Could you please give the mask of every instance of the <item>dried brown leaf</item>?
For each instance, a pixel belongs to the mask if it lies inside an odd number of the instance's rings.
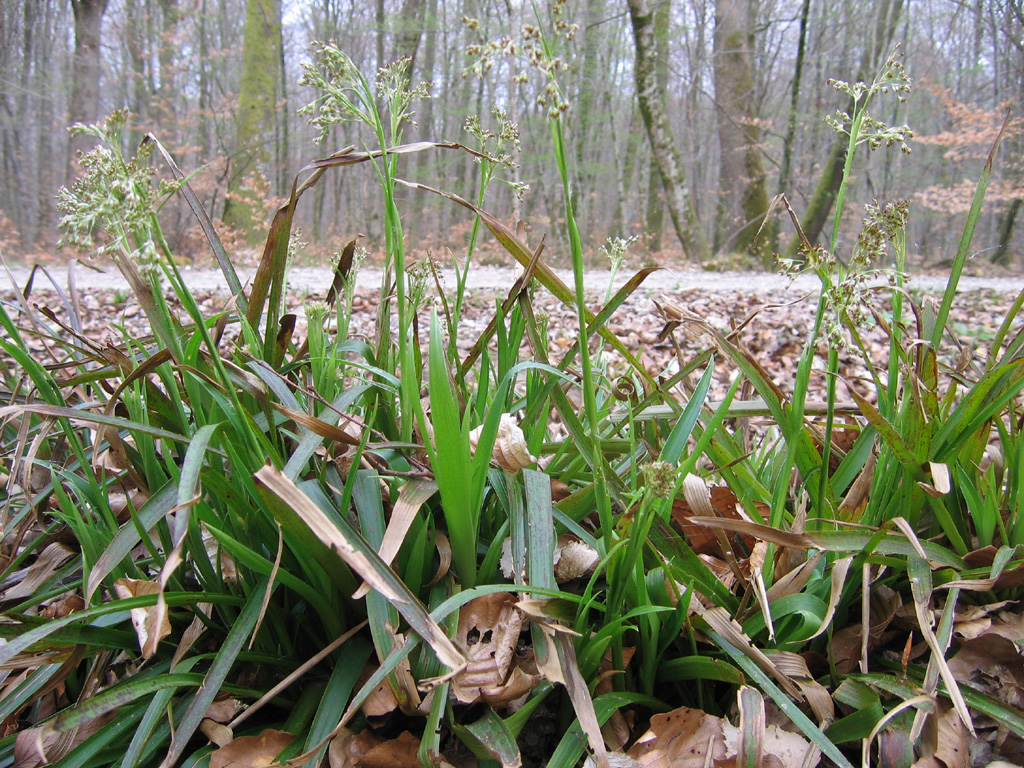
[[[25,571],[20,581],[3,592],[2,601],[17,601],[31,596],[55,574],[63,564],[76,554],[75,550],[63,544],[54,542],[45,547],[32,564]]]
[[[564,534],[558,538],[555,553],[554,576],[557,583],[563,583],[592,574],[600,558],[597,551],[573,534]]]
[[[637,741],[627,754],[646,768],[705,768],[710,765],[724,766],[737,764],[738,748],[741,737],[741,730],[725,720],[694,709],[683,708],[651,717],[651,729]],[[770,768],[781,768],[785,766],[816,765],[818,761],[815,757],[807,758],[811,746],[801,735],[785,731],[773,724],[763,728],[760,765]]]
[[[492,461],[499,466],[513,473],[518,472],[536,463],[537,458],[530,454],[524,433],[510,413],[503,413],[500,417],[497,433],[492,453]],[[469,438],[471,450],[475,452],[483,427],[481,426],[470,431]]]
[[[420,740],[408,731],[404,731],[398,738],[379,743],[363,753],[353,764],[358,768],[420,768],[417,754],[420,744]]]
[[[413,478],[404,484],[395,503],[384,535],[378,553],[383,561],[390,565],[397,555],[420,508],[437,490],[436,482],[422,478]],[[364,582],[353,596],[353,599],[360,599],[370,592],[371,586]]]
[[[470,662],[452,681],[452,695],[461,703],[471,703],[480,700],[483,689],[496,689],[506,682],[524,618],[516,607],[517,597],[511,593],[504,592],[483,595],[472,600],[464,606],[460,613],[456,639],[466,651]]]
[[[33,768],[55,762],[66,756],[73,749],[98,732],[109,722],[116,718],[117,714],[116,710],[88,721],[80,727],[58,733],[44,724],[21,731],[15,736],[13,768]]]
[[[215,750],[210,755],[209,768],[268,768],[275,762],[278,755],[297,737],[293,734],[268,728],[256,736],[242,736]]]
[[[209,718],[204,718],[201,722],[199,728],[200,732],[209,739],[209,741],[218,747],[222,747],[230,743],[234,737],[233,732],[231,728],[221,723]]]
[[[350,744],[354,740],[355,734],[347,728],[342,728],[331,740],[328,747],[328,762],[329,768],[353,768],[354,764],[350,754]]]
[[[1016,709],[1024,709],[1024,657],[1015,643],[993,632],[962,643],[956,654],[948,663],[949,669],[957,680],[998,698]]]
[[[142,657],[147,660],[154,654],[160,641],[171,633],[171,626],[165,609],[158,604],[147,608],[134,608],[130,611],[132,623],[139,640]],[[119,598],[124,599],[140,595],[159,594],[160,586],[157,581],[120,578],[114,584],[115,592]]]

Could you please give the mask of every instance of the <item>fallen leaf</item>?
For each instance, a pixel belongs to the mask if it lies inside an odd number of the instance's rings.
[[[715,486],[708,488],[710,508],[704,509],[696,509],[685,499],[676,498],[673,502],[671,517],[673,527],[685,537],[694,553],[711,555],[720,558],[727,557],[716,529],[692,523],[689,518],[712,515],[727,519],[740,520],[746,519],[739,511],[738,496],[727,486]],[[722,534],[727,542],[728,549],[737,557],[741,558],[748,555],[755,543],[755,539],[747,534],[729,533]],[[765,516],[768,511],[767,505],[758,504],[757,509]]]
[[[54,576],[64,563],[76,554],[75,550],[63,544],[55,542],[48,545],[36,558],[30,567],[21,572],[20,580],[2,593],[3,602],[20,600],[33,595],[49,580]]]
[[[421,768],[417,755],[420,744],[420,740],[408,731],[404,731],[398,738],[382,742],[365,752],[354,764],[358,768]]]
[[[505,683],[518,641],[523,619],[516,606],[517,598],[511,593],[504,592],[483,595],[472,600],[464,606],[460,614],[456,638],[460,645],[466,649],[469,662],[463,670],[452,679],[451,693],[459,702],[468,704],[480,700],[483,689],[494,689]]]
[[[217,700],[212,703],[204,716],[218,723],[227,723],[234,719],[234,717],[246,707],[237,699],[229,697]]]
[[[116,710],[90,720],[81,726],[64,732],[56,732],[45,724],[21,731],[15,736],[13,768],[33,768],[55,762],[64,757],[76,747],[98,732],[108,723],[117,717]]]
[[[997,634],[987,634],[964,642],[948,664],[952,673],[957,680],[985,693],[989,694],[1018,709],[1024,708],[1024,657],[1015,643]]]
[[[709,765],[728,765],[736,760],[741,730],[727,720],[710,715],[702,711],[683,707],[667,713],[652,716],[649,731],[642,736],[627,753],[645,768],[704,768]],[[818,759],[805,762],[810,744],[803,737],[772,724],[766,727],[761,745],[762,758],[760,764],[766,768],[780,768],[784,766],[817,765]]]
[[[234,736],[232,729],[225,725],[207,717],[202,719],[199,728],[200,732],[208,738],[210,742],[221,748],[228,744],[233,740]]]
[[[328,749],[328,762],[329,768],[353,768],[354,764],[351,758],[349,747],[355,736],[355,734],[347,728],[342,727],[339,731],[331,740]]]
[[[538,459],[529,453],[525,435],[510,413],[502,413],[500,418],[492,454],[492,462],[508,471],[515,473],[536,463]],[[469,436],[470,447],[474,454],[484,427],[480,426],[470,431]]]
[[[80,595],[73,593],[44,606],[40,611],[40,615],[46,618],[63,618],[77,611],[84,609],[85,603],[83,599]]]
[[[600,557],[597,551],[573,534],[563,534],[558,540],[555,551],[554,574],[556,582],[560,584],[579,578],[591,575],[596,567]]]
[[[154,654],[160,641],[171,633],[171,626],[165,610],[161,612],[159,606],[155,605],[147,608],[134,608],[130,611],[132,623],[138,637],[143,659],[148,659]],[[120,578],[114,584],[115,592],[119,598],[125,599],[136,596],[154,594],[158,594],[161,589],[157,581]]]
[[[646,768],[703,768],[707,765],[727,759],[722,720],[700,710],[684,708],[652,716],[649,731],[639,738],[627,754]]]
[[[269,768],[275,761],[278,755],[297,737],[293,734],[268,728],[258,735],[237,737],[229,743],[213,751],[210,755],[209,768]]]
[[[967,768],[970,762],[970,737],[961,719],[953,707],[940,703],[937,715],[938,719],[938,738],[935,756],[948,768]]]

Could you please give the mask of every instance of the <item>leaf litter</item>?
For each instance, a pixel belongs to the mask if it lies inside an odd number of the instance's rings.
[[[754,293],[689,291],[667,297],[634,296],[609,320],[609,329],[642,357],[649,370],[670,377],[687,358],[707,348],[706,340],[693,333],[672,333],[671,307],[676,304],[726,334],[742,329],[744,347],[765,367],[774,383],[784,389],[791,383],[813,311],[812,302],[793,302],[791,296]],[[467,658],[453,647],[449,658],[461,667],[450,683],[456,699],[465,704],[483,700],[494,707],[511,707],[542,680],[536,661],[517,644],[523,619],[514,595],[495,592],[468,604],[461,613],[457,639]],[[1024,637],[1024,622],[1013,603],[1001,602],[983,606],[955,607],[951,624],[958,648],[945,667],[959,683],[1019,709],[1024,707],[1024,666],[1017,641]],[[610,724],[605,731],[612,764],[676,767],[738,764],[744,733],[729,721],[697,710],[684,708],[651,717],[648,731],[630,741],[631,724]],[[687,494],[673,505],[672,523],[733,590],[746,582],[762,612],[773,596],[751,584],[749,558],[766,556],[758,524],[743,525],[747,516],[731,488],[712,485],[704,502]],[[924,652],[924,642],[912,642],[915,632],[932,633],[933,593],[905,607],[897,594],[879,582],[870,589],[868,637],[861,623],[838,629],[831,646],[837,671],[855,671],[863,650],[895,649],[904,667]],[[329,748],[331,766],[417,765],[418,738],[406,731],[390,741],[339,729]],[[973,741],[955,707],[939,705],[933,727],[939,729],[934,756],[917,765],[967,766],[967,753],[979,743],[994,744],[1005,754],[1012,754],[1022,735],[974,718],[992,737],[986,742]],[[149,333],[142,315],[130,304],[119,306],[116,295],[99,292],[82,297],[82,337],[117,339],[114,325],[123,325],[137,338]],[[294,737],[278,730],[233,739],[228,729],[225,743],[211,755],[211,767],[268,767]],[[60,756],[108,720],[104,716],[66,734],[42,735],[31,728],[18,733],[16,765],[32,766]],[[801,736],[761,722],[756,765],[814,765],[813,751]],[[953,308],[953,324],[980,334],[993,333],[1011,300],[999,294],[965,293]],[[576,317],[552,298],[536,297],[536,308],[550,316],[550,353],[556,357],[569,349]],[[14,582],[4,584],[4,599],[13,599],[38,580],[50,577],[67,551],[54,544]],[[132,618],[144,659],[170,631],[166,617],[155,627],[153,610],[132,609]],[[812,700],[804,685],[822,671],[811,657],[801,671],[784,671],[766,657],[757,660],[796,695]],[[494,447],[496,461],[514,471],[533,462],[513,422],[502,423],[509,448]],[[467,301],[465,340],[483,328],[491,314],[496,292],[478,291]],[[358,292],[354,303],[353,334],[372,334],[377,298],[372,292]],[[730,631],[741,646],[744,632],[731,619],[691,604],[718,631]],[[852,355],[839,361],[842,381],[856,381],[870,376],[860,360]],[[125,580],[117,585],[121,598],[158,589],[157,583]],[[870,352],[884,359],[889,343],[877,328],[863,335]],[[715,373],[712,397],[725,395],[734,373],[723,364]],[[221,293],[196,296],[211,315],[224,303]],[[729,538],[700,516],[734,521]],[[593,565],[593,551],[583,544],[586,563],[577,576],[585,576]],[[559,544],[560,553],[583,542],[572,536]],[[972,339],[966,338],[961,358],[971,359]],[[380,716],[396,708],[386,703],[375,710]],[[48,302],[47,293],[37,290],[36,301]],[[820,706],[814,708],[824,723],[828,717]],[[298,310],[301,302],[291,296],[291,309]],[[613,358],[609,365],[612,379],[617,364]]]

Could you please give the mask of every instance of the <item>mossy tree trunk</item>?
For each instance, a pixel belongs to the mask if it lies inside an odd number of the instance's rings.
[[[591,224],[592,196],[594,189],[595,171],[599,150],[592,138],[595,132],[595,127],[603,118],[597,106],[601,97],[606,75],[600,63],[602,37],[600,23],[606,16],[606,0],[586,0],[582,30],[582,58],[579,69],[578,90],[578,106],[571,112],[572,126],[572,141],[576,155],[575,182],[572,189],[572,199],[573,210],[583,238],[588,241],[587,246],[593,242],[595,231]]]
[[[720,149],[720,220],[727,250],[754,255],[766,263],[770,261],[770,239],[756,237],[768,207],[765,173],[762,156],[755,98],[754,55],[754,33],[757,9],[756,0],[718,0],[715,5],[714,66],[715,97],[718,110],[718,134]]]
[[[275,135],[275,120],[281,58],[281,10],[279,0],[247,0],[243,47],[243,68],[236,119],[236,143],[231,160],[224,214],[225,225],[244,233],[252,244],[259,240],[257,212],[260,207],[257,179],[259,173],[267,180],[276,177],[269,167],[270,147]]]
[[[664,222],[665,201],[663,194],[663,186],[656,158],[652,157],[648,179],[648,187],[645,216],[645,231],[648,247],[653,254],[661,251]],[[668,86],[669,32],[671,13],[671,0],[664,0],[655,8],[654,19],[654,33],[656,53],[656,75],[659,91],[664,93]]]
[[[692,196],[686,182],[682,159],[666,114],[663,93],[658,89],[657,70],[657,52],[654,33],[654,8],[650,0],[628,0],[636,57],[634,69],[638,102],[655,159],[658,165],[665,193],[666,205],[687,259],[705,260],[710,253],[707,241],[695,213]]]

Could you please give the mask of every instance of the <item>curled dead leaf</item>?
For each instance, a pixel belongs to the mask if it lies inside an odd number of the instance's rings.
[[[683,707],[670,712],[653,716],[649,731],[639,738],[627,754],[646,768],[704,768],[708,765],[728,765],[736,762],[741,731],[727,720],[710,715],[702,711]],[[809,744],[802,736],[786,731],[773,724],[764,728],[764,738],[760,744],[762,759],[757,762],[766,768],[801,765],[817,766],[818,760],[805,761]]]
[[[225,583],[236,584],[238,579],[237,568],[232,558],[221,546],[213,534],[202,522],[200,526],[202,539],[205,551],[211,564],[219,561],[221,574]]]
[[[998,634],[990,633],[962,643],[956,654],[948,663],[950,671],[958,681],[997,698],[1009,705],[1018,709],[1024,708],[1024,658],[1017,644]]]
[[[72,593],[46,605],[40,611],[40,616],[47,618],[63,618],[77,611],[83,610],[85,606],[85,602],[80,595]]]
[[[53,577],[62,566],[77,553],[73,548],[60,543],[54,542],[45,547],[31,565],[16,574],[17,583],[2,592],[2,601],[9,601],[21,600],[32,595],[44,584]]]
[[[230,743],[233,739],[233,732],[231,728],[210,718],[203,718],[199,726],[200,732],[208,738],[210,742],[221,748]]]
[[[207,710],[205,717],[219,723],[227,723],[234,719],[238,714],[245,709],[245,706],[240,700],[230,697],[217,700],[212,703]]]
[[[557,583],[562,583],[586,576],[591,575],[600,559],[598,552],[573,534],[563,534],[558,540],[555,552],[554,575]]]
[[[483,595],[472,600],[465,605],[460,613],[456,639],[461,646],[466,649],[469,663],[452,681],[452,695],[462,703],[472,703],[481,699],[483,690],[498,688],[506,682],[515,651],[523,621],[522,615],[516,607],[517,598],[511,593],[504,592]]]
[[[558,538],[553,557],[553,573],[557,583],[563,583],[592,574],[600,558],[596,550],[572,534],[564,534]],[[514,578],[514,567],[512,554],[511,537],[503,540],[499,567],[503,575],[510,580]]]
[[[538,459],[530,454],[524,433],[510,414],[502,413],[500,418],[492,455],[493,462],[504,469],[514,473],[519,471],[536,463]],[[470,446],[472,451],[476,450],[483,427],[476,428],[469,433]]]
[[[535,656],[531,649],[525,657],[514,656],[512,666],[506,681],[502,684],[491,688],[481,688],[480,692],[483,700],[494,708],[509,706],[512,711],[518,708],[526,699],[527,695],[541,683],[543,678],[537,667]]]
[[[331,740],[328,749],[328,764],[329,768],[353,768],[353,763],[349,750],[350,744],[356,735],[347,728],[342,727]]]
[[[162,611],[160,604],[144,608],[134,608],[130,611],[132,623],[138,637],[143,659],[148,659],[154,654],[160,641],[171,633],[171,628],[165,607]],[[161,591],[157,581],[125,578],[119,578],[114,585],[115,593],[122,599],[143,595],[157,594]]]

